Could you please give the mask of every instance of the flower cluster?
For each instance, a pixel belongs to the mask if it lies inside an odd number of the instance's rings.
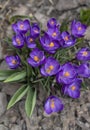
[[[38,69],[38,67],[40,71],[39,76],[41,75],[43,78],[50,77],[54,78],[54,79],[58,85],[62,86],[61,91],[64,95],[67,95],[73,98],[79,98],[80,96],[80,92],[82,80],[82,78],[89,77],[90,77],[90,65],[88,61],[90,60],[90,49],[85,47],[80,49],[76,54],[75,58],[76,60],[82,62],[79,65],[71,62],[67,61],[63,64],[60,63],[55,55],[57,52],[57,50],[61,50],[65,48],[72,47],[77,43],[77,39],[83,37],[86,31],[87,27],[79,21],[74,20],[71,24],[71,29],[68,31],[60,32],[60,26],[61,26],[55,18],[51,18],[47,23],[47,30],[44,32],[41,31],[39,25],[36,23],[31,24],[29,20],[21,20],[11,26],[15,34],[12,39],[12,45],[16,48],[22,51],[24,47],[28,52],[27,57],[28,58],[24,59],[27,64],[28,62],[28,66],[30,66],[32,70]],[[50,114],[54,112],[58,112],[62,110],[63,110],[64,106],[62,101],[58,97],[51,95],[52,96],[48,97],[45,103],[44,109],[47,114]],[[8,65],[11,69],[16,69],[20,67],[20,64],[22,68],[22,59],[20,59],[19,55],[14,55],[16,56],[8,56],[6,57],[6,61]],[[35,73],[34,76],[36,76]]]

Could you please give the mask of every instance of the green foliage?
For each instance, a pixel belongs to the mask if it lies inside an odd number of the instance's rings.
[[[7,82],[14,82],[19,81],[26,77],[26,71],[20,71],[22,72],[18,72],[14,73],[7,78],[4,82],[6,83]]]
[[[27,116],[30,117],[32,115],[36,102],[36,89],[34,90],[29,87],[29,89],[27,95],[26,101],[25,104],[25,108]]]
[[[14,15],[16,16],[12,16],[9,21],[10,23],[11,24],[15,22],[20,19],[26,19],[24,18],[30,19],[31,17],[30,16],[22,15]]]
[[[90,25],[90,9],[85,9],[87,10],[82,9],[80,12],[80,21],[85,24],[88,25]]]
[[[60,27],[60,32],[67,31],[68,29],[68,21],[65,19],[62,23]]]
[[[17,91],[11,99],[7,107],[7,109],[11,108],[12,106],[20,100],[22,99],[22,98],[27,92],[29,88],[25,85],[23,86],[18,90]]]
[[[16,71],[18,70],[0,70],[0,81],[4,81],[5,80],[14,73],[18,72]]]

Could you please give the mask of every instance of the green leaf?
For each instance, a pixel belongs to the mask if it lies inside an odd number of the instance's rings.
[[[13,70],[0,70],[0,81],[3,81],[7,79],[8,77],[9,76],[17,71]]]
[[[90,9],[85,9],[87,10],[81,9],[80,12],[80,18],[81,22],[89,26],[90,24]]]
[[[18,90],[16,92],[12,98],[11,99],[7,107],[7,109],[11,108],[14,104],[18,102],[27,92],[28,91],[28,87],[26,87],[25,85],[23,86]]]
[[[17,71],[15,70],[0,70],[0,76],[4,75],[8,75],[13,73]]]
[[[26,77],[26,71],[21,71],[23,72],[17,72],[8,77],[4,82],[6,83],[7,82],[11,82],[18,81]]]
[[[62,23],[60,27],[60,32],[67,31],[68,29],[68,23],[66,19],[62,22]]]
[[[26,100],[25,104],[25,108],[27,116],[30,117],[32,115],[36,102],[36,89],[35,91],[31,89],[29,89]]]
[[[14,21],[15,22],[20,19],[31,19],[31,17],[30,16],[22,15],[14,15],[16,16],[12,16],[9,21],[10,21],[11,25]]]

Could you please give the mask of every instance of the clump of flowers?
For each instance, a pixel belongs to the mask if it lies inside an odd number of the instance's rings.
[[[83,79],[83,78],[87,78],[90,77],[90,65],[88,61],[90,60],[90,49],[87,47],[80,48],[79,51],[72,51],[71,53],[69,52],[80,44],[80,40],[82,43],[82,37],[84,37],[87,27],[79,21],[74,20],[71,24],[70,30],[67,30],[62,32],[60,31],[61,27],[61,26],[55,18],[51,18],[47,23],[47,30],[43,31],[42,30],[37,23],[33,23],[29,21],[29,19],[24,20],[20,20],[13,24],[12,23],[12,28],[14,32],[14,36],[8,41],[9,45],[8,47],[12,50],[13,54],[11,55],[6,56],[5,60],[11,70],[2,71],[1,69],[0,73],[0,77],[1,75],[0,81],[4,81],[5,83],[10,82],[17,82],[22,84],[22,85],[19,89],[14,95],[11,99],[9,103],[7,108],[9,109],[10,108],[16,103],[25,95],[27,94],[26,100],[25,103],[25,109],[28,116],[31,116],[36,102],[36,97],[38,85],[40,83],[48,92],[49,96],[46,101],[44,105],[44,110],[46,114],[50,114],[55,112],[59,112],[63,110],[64,109],[64,105],[60,98],[55,95],[54,96],[52,92],[52,88],[53,86],[56,90],[58,85],[58,87],[61,93],[75,99],[80,97],[80,91],[82,87]]]

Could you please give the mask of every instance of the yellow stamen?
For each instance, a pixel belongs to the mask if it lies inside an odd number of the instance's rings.
[[[21,42],[19,38],[17,38],[16,41],[18,44],[19,46],[21,43]]]
[[[55,108],[55,102],[52,98],[51,103],[51,108]]]
[[[57,34],[56,32],[55,32],[51,35],[55,37]]]
[[[30,38],[30,42],[33,42],[33,40],[34,39]]]
[[[55,66],[51,65],[49,66],[50,70],[53,70],[55,68],[53,67]]]
[[[76,88],[76,86],[72,86],[71,89],[74,91]]]
[[[17,63],[16,60],[13,59],[12,62],[12,64],[16,64]]]
[[[88,54],[87,50],[86,52],[85,50],[82,54],[82,56],[87,56]]]
[[[49,45],[50,47],[54,47],[54,43],[52,41]]]
[[[64,76],[66,77],[70,76],[70,74],[67,70],[67,72],[65,72]]]
[[[78,27],[79,32],[82,28],[80,27]]]
[[[66,40],[64,41],[68,41],[69,39],[67,35],[64,39]]]
[[[34,59],[37,63],[40,59],[37,57],[39,56],[34,56]]]
[[[51,64],[48,69],[45,71],[48,73],[50,73],[54,68],[53,64],[52,66]]]

